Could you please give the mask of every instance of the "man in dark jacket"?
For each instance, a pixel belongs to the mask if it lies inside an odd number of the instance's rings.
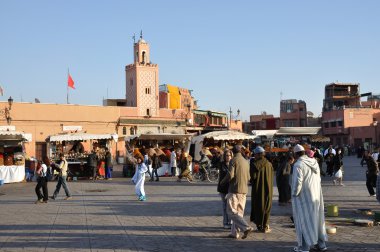
[[[90,172],[92,172],[93,177],[91,178],[94,180],[96,180],[97,176],[97,157],[95,152],[94,150],[88,155],[87,160],[87,166]]]
[[[162,165],[160,158],[158,157],[156,153],[154,153],[152,157],[152,168],[151,179],[148,181],[154,181],[154,174],[155,176],[156,174],[156,179],[155,181],[159,181],[159,177],[157,171]]]
[[[376,193],[375,192],[374,187],[376,187],[377,177],[379,170],[377,162],[375,161],[371,155],[369,155],[368,151],[365,151],[361,164],[363,167],[364,160],[367,165],[366,178],[366,186],[369,193],[371,197],[376,197]]]
[[[250,173],[252,186],[251,201],[251,221],[255,223],[259,232],[268,233],[271,231],[269,227],[269,218],[271,210],[272,205],[273,187],[273,179],[274,173],[272,165],[265,157],[265,150],[259,146],[254,149],[255,156],[255,160],[250,168]]]

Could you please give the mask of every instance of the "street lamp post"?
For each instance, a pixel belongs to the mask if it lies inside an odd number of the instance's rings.
[[[13,103],[13,101],[12,97],[9,97],[8,100],[8,106],[7,106],[3,109],[0,110],[0,114],[4,115],[4,117],[8,125],[10,125],[12,121],[12,119],[10,113]]]
[[[231,128],[232,122],[232,114],[233,112],[230,106],[229,115],[230,113],[229,124],[229,128]],[[237,111],[237,115],[233,117],[236,118],[239,116],[240,112],[239,108]]]
[[[377,148],[378,143],[377,132],[377,124],[378,124],[377,120],[374,120],[373,123],[374,129],[375,131],[374,144]]]

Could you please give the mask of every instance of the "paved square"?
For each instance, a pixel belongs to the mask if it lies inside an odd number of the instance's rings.
[[[216,184],[176,182],[174,178],[163,178],[158,182],[146,182],[147,202],[139,202],[134,193],[134,187],[129,178],[117,178],[111,181],[86,181],[68,182],[73,195],[73,200],[65,201],[63,189],[55,201],[51,200],[46,204],[34,204],[36,197],[34,191],[35,183],[26,183],[8,184],[0,187],[0,251],[261,251],[291,251],[295,244],[295,231],[290,224],[291,206],[281,207],[277,205],[278,194],[275,188],[274,202],[270,221],[272,232],[268,234],[255,233],[245,240],[234,240],[226,237],[229,231],[222,229],[221,202],[216,190]],[[329,236],[328,246],[330,251],[380,251],[380,226],[364,227],[354,226],[350,221],[355,218],[374,218],[363,216],[355,211],[360,207],[380,211],[380,205],[373,197],[369,197],[365,185],[365,168],[359,165],[360,160],[352,156],[344,158],[345,175],[344,179],[345,187],[334,186],[330,178],[323,178],[323,188],[326,205],[333,203],[338,205],[340,214],[338,218],[327,217],[328,222],[337,225],[337,234]],[[250,197],[249,195],[245,213],[247,220],[250,212]],[[56,182],[49,182],[49,194],[53,193]]]

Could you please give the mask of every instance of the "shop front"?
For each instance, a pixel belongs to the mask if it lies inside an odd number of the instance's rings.
[[[177,151],[178,154],[180,154],[181,150],[189,152],[189,150],[192,134],[182,134],[160,133],[155,134],[142,134],[125,137],[126,150],[127,156],[127,161],[123,172],[124,176],[131,176],[134,172],[133,155],[137,153],[156,153],[159,157],[161,161],[162,166],[157,170],[159,176],[167,176],[170,172],[170,167],[169,163],[171,150]],[[176,156],[179,158],[179,155]]]
[[[16,131],[10,130],[0,130],[0,183],[9,183],[20,182],[25,179],[25,152],[24,143],[30,141],[31,135]]]
[[[54,163],[59,163],[59,156],[62,152],[68,162],[69,169],[69,173],[68,177],[73,179],[84,178],[90,178],[93,174],[92,170],[87,165],[87,161],[89,154],[93,151],[95,151],[98,162],[98,172],[100,176],[104,176],[104,167],[106,151],[107,147],[111,152],[114,142],[118,140],[118,134],[100,134],[78,133],[65,133],[50,136],[45,140],[48,144],[48,156]]]
[[[225,148],[232,148],[233,145],[238,144],[246,143],[247,150],[249,150],[249,143],[254,141],[256,136],[250,135],[236,131],[228,130],[226,131],[217,131],[211,132],[197,136],[193,137],[191,142],[190,153],[196,160],[200,159],[199,153],[202,149],[207,148],[212,151],[214,149],[219,151]]]

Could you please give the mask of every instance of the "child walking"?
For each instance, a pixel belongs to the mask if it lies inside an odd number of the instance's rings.
[[[135,173],[132,179],[132,181],[135,185],[135,192],[138,197],[138,200],[143,201],[147,200],[146,199],[146,196],[144,188],[145,178],[145,174],[148,170],[147,166],[143,163],[144,157],[140,154],[135,157],[137,162],[136,167]]]

